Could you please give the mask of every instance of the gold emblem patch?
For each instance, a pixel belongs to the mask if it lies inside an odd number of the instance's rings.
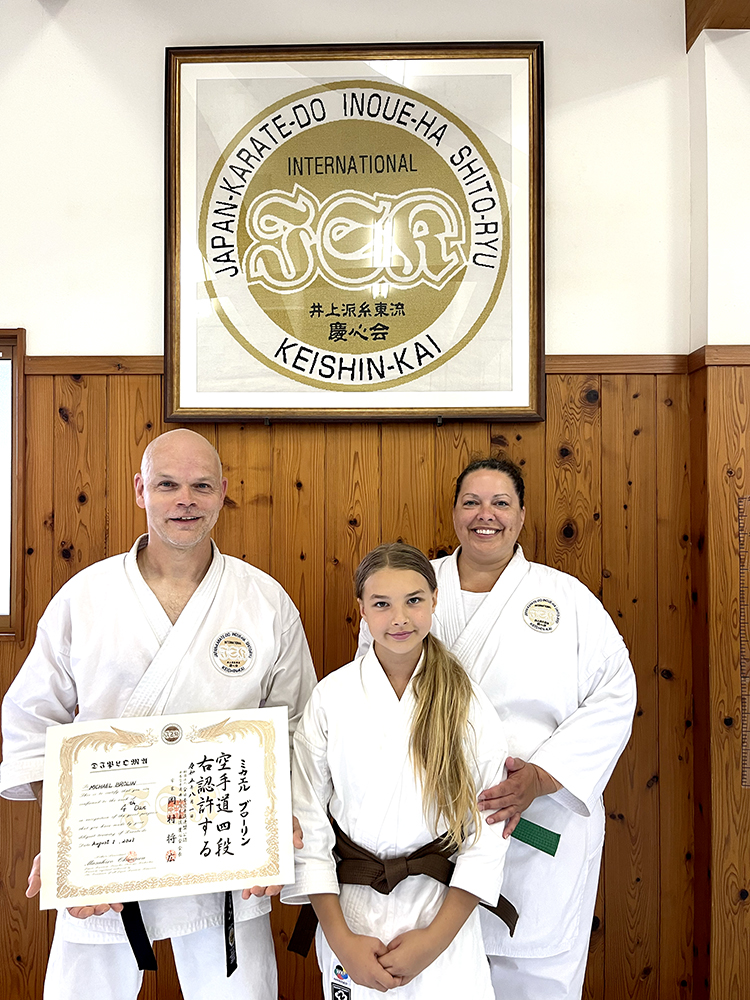
[[[226,676],[239,676],[247,673],[251,666],[255,654],[252,642],[245,634],[237,630],[228,630],[216,636],[211,645],[211,659],[216,669]]]
[[[272,370],[305,385],[341,391],[366,391],[399,386],[439,367],[472,340],[496,304],[508,270],[510,244],[508,196],[496,164],[473,129],[437,101],[391,82],[355,80],[326,82],[288,96],[264,108],[220,151],[203,191],[198,233],[207,297],[224,327],[247,352]]]
[[[528,603],[524,609],[523,616],[524,620],[528,626],[536,631],[546,633],[554,631],[559,623],[560,613],[556,604],[549,599],[543,598],[537,598]]]

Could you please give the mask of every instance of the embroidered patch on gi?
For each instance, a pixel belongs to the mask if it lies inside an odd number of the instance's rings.
[[[559,623],[560,613],[556,604],[547,598],[539,598],[529,602],[523,610],[523,618],[527,625],[536,631],[546,633],[554,631]]]
[[[343,982],[347,982],[350,978],[344,968],[340,964],[335,966],[334,971],[334,977],[338,980]]]
[[[211,661],[217,670],[226,676],[240,676],[248,672],[251,667],[255,654],[253,644],[249,637],[238,630],[228,630],[219,634],[211,643],[210,652]]]
[[[331,982],[331,1000],[351,1000],[351,990],[350,988],[339,983],[335,983]]]

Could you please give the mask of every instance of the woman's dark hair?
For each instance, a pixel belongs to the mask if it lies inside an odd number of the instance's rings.
[[[524,509],[524,499],[525,487],[521,470],[517,464],[507,457],[494,457],[490,456],[474,460],[462,471],[457,479],[453,507],[457,504],[463,482],[467,475],[480,470],[488,470],[502,473],[508,476],[513,484],[521,508]]]

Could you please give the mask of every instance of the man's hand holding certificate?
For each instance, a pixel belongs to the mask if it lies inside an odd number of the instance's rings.
[[[47,732],[42,827],[42,908],[151,899],[227,889],[284,884],[294,879],[287,717],[285,708],[126,718],[50,727]]]

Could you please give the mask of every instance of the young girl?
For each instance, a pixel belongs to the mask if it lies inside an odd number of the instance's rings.
[[[281,894],[287,903],[311,902],[319,919],[317,947],[326,1000],[362,1000],[397,986],[399,999],[452,1000],[465,995],[475,1000],[494,1000],[476,909],[478,901],[497,904],[508,841],[502,838],[502,825],[481,824],[475,800],[479,791],[502,780],[507,749],[498,715],[459,664],[429,632],[437,595],[435,572],[426,557],[411,545],[380,545],[362,560],[355,577],[356,596],[375,643],[366,655],[326,677],[315,689],[294,738],[293,801],[304,835],[304,848],[296,853],[296,883]],[[448,856],[458,850],[449,887],[426,874],[408,874],[406,858],[444,833],[448,839],[430,847]],[[347,876],[362,884],[339,884],[334,851],[336,836],[330,817],[350,842],[338,844],[337,854],[343,858],[364,848],[364,862],[348,862]]]

